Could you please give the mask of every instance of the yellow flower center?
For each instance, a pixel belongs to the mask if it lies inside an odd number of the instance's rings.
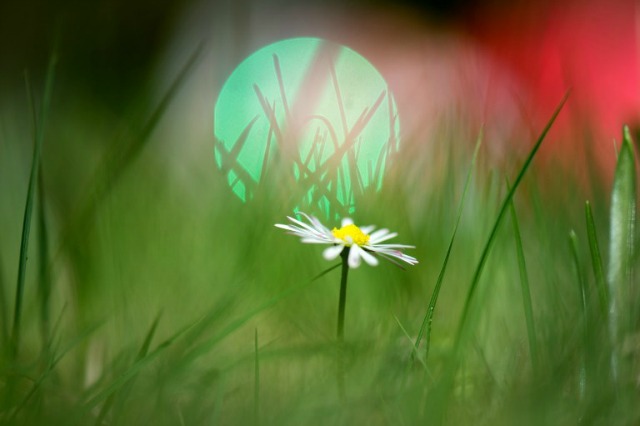
[[[345,245],[349,247],[354,244],[361,246],[365,245],[369,240],[370,236],[361,231],[357,226],[353,224],[349,224],[339,229],[335,228],[332,230],[332,234],[337,238],[342,240],[347,244]]]

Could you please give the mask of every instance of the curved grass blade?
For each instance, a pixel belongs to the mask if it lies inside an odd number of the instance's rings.
[[[86,341],[86,339],[103,325],[103,323],[96,323],[87,328],[80,334],[71,340],[57,353],[52,353],[49,362],[44,371],[34,382],[30,390],[24,398],[21,403],[16,405],[16,407],[11,414],[9,418],[9,423],[17,417],[19,413],[23,410],[41,387],[47,378],[51,376],[59,362],[73,349]],[[63,310],[58,321],[59,322],[62,316]],[[52,332],[55,333],[55,326]]]
[[[525,258],[517,216],[513,200],[509,203],[515,240],[516,251],[520,275],[521,289],[523,302],[523,306],[529,343],[529,347],[532,366],[534,373],[538,371],[539,363],[538,351],[535,327],[533,315],[532,303]],[[509,187],[508,181],[506,186]]]
[[[42,107],[39,120],[36,117],[35,106],[33,102],[28,76],[25,76],[28,95],[36,123],[34,135],[34,148],[27,194],[24,213],[19,260],[13,323],[11,339],[11,350],[12,356],[17,355],[20,343],[21,321],[23,299],[26,274],[26,268],[29,240],[34,197],[35,197],[35,189],[39,168],[42,146],[44,138],[44,127],[48,113],[50,103],[53,84],[55,66],[57,61],[57,56],[55,52],[50,56],[47,72]]]
[[[254,399],[254,410],[255,424],[258,425],[260,424],[260,358],[258,338],[258,330],[256,327],[254,337]]]
[[[4,281],[4,275],[2,266],[1,255],[0,258],[0,319],[2,323],[0,327],[2,348],[6,348],[9,341],[9,331],[8,327],[9,321],[9,310],[7,298]]]
[[[620,353],[625,336],[630,330],[631,317],[630,288],[632,284],[633,273],[634,240],[636,205],[636,177],[634,151],[629,128],[625,125],[622,145],[618,157],[613,186],[611,202],[610,223],[610,235],[608,279],[609,298],[609,329],[612,346],[611,361],[612,377],[615,383],[622,377],[620,370]]]
[[[412,357],[418,349],[424,333],[426,342],[425,355],[425,363],[427,359],[430,349],[431,329],[433,317],[446,270],[457,232],[462,215],[467,192],[471,181],[472,172],[474,168],[483,137],[483,129],[481,129],[477,138],[472,160],[468,170],[460,203],[458,208],[456,220],[447,251],[430,300],[427,311],[424,318],[414,345],[414,351],[412,351]]]
[[[140,155],[147,145],[151,135],[173,99],[186,80],[186,77],[190,74],[200,57],[204,47],[201,42],[191,54],[156,106],[151,113],[149,117],[135,137],[123,146],[117,146],[112,153],[111,161],[106,164],[109,170],[104,170],[109,179],[106,182],[105,193],[98,194],[103,197]]]
[[[463,332],[470,310],[472,301],[491,249],[496,238],[497,232],[515,192],[519,186],[527,170],[551,127],[567,100],[570,93],[569,90],[564,96],[537,140],[526,159],[505,199],[504,199],[497,217],[484,248],[480,259],[475,271],[473,279],[467,295],[463,312],[456,339],[456,353],[460,348]]]
[[[38,173],[38,227],[39,231],[38,236],[39,265],[38,275],[40,310],[40,319],[42,346],[45,350],[49,350],[50,336],[50,309],[49,302],[51,291],[51,272],[48,264],[50,256],[49,249],[49,239],[45,209],[45,199],[42,166],[40,163],[40,169]]]
[[[251,310],[237,318],[225,327],[219,332],[211,338],[201,343],[197,346],[189,353],[183,357],[183,365],[187,365],[210,351],[221,341],[229,335],[244,325],[252,318],[302,289],[326,274],[342,265],[338,264],[328,268],[309,281],[291,287],[285,290]]]
[[[117,401],[121,404],[127,399],[132,388],[135,377],[134,375],[127,384],[123,385],[123,389],[119,392],[115,392],[109,396],[101,408],[100,412],[96,419],[95,425],[98,426],[104,424],[104,420],[109,412]],[[153,322],[134,361],[140,361],[147,355],[161,317],[162,312],[159,312]],[[119,423],[119,421],[113,421],[113,423]]]
[[[461,362],[461,352],[467,336],[472,332],[471,325],[467,324],[472,310],[472,302],[490,252],[495,241],[498,229],[506,213],[514,194],[552,125],[562,109],[571,91],[567,91],[541,133],[521,168],[513,184],[502,203],[497,217],[484,248],[477,266],[469,288],[455,337],[452,355],[449,359],[449,364],[438,385],[434,388],[428,403],[431,418],[434,419],[433,424],[441,424],[448,409],[455,382],[456,373]]]
[[[112,383],[85,402],[85,409],[89,410],[113,394],[120,389],[136,376],[140,370],[152,362],[177,340],[198,324],[200,320],[196,320],[180,329],[171,336],[158,345],[153,351],[147,352],[142,356],[138,356],[135,362],[125,371],[112,381]],[[152,337],[155,330],[156,323],[155,322],[148,334],[148,341]]]
[[[583,352],[579,354],[579,381],[578,386],[580,399],[584,399],[586,392],[587,385],[586,362],[586,352],[589,345],[589,334],[588,302],[589,298],[587,292],[587,288],[584,275],[580,264],[578,252],[578,242],[576,234],[572,229],[569,234],[569,243],[575,267],[579,290],[581,305],[581,324],[584,344],[583,348]]]
[[[56,256],[81,241],[90,225],[93,216],[101,203],[139,157],[149,143],[150,138],[158,123],[196,65],[201,55],[204,46],[201,42],[189,57],[151,112],[148,118],[134,135],[130,137],[116,139],[111,149],[105,153],[104,157],[91,178],[90,183],[79,201],[78,207],[64,226],[60,239],[61,243],[56,250]]]
[[[592,263],[593,270],[596,282],[601,310],[604,318],[607,315],[608,299],[609,298],[604,271],[603,263],[599,246],[595,224],[590,203],[588,200],[585,204],[585,211],[586,225]]]

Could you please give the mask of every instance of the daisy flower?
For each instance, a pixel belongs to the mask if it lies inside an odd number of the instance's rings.
[[[413,266],[419,262],[413,257],[405,254],[400,250],[410,248],[415,248],[414,246],[399,244],[380,244],[397,236],[397,234],[384,228],[376,230],[374,226],[357,227],[350,218],[344,218],[339,229],[335,227],[331,230],[322,224],[316,217],[308,215],[302,212],[297,212],[306,219],[308,223],[289,217],[291,224],[275,224],[276,227],[286,230],[290,234],[300,237],[303,243],[331,245],[323,251],[323,257],[328,260],[333,260],[342,254],[344,250],[348,250],[348,265],[352,268],[357,268],[363,259],[367,264],[374,266],[378,264],[378,256],[387,259],[393,263],[398,264],[394,259],[401,260]]]

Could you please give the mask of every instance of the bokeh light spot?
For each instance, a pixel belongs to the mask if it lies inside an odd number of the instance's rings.
[[[269,185],[270,170],[277,167],[277,174],[288,173],[302,195],[296,202],[300,206],[312,206],[328,215],[332,213],[353,213],[357,196],[369,189],[380,189],[387,160],[398,148],[399,123],[396,105],[385,81],[373,65],[351,48],[316,38],[294,38],[273,43],[254,52],[237,67],[222,87],[214,110],[215,158],[217,166],[225,173],[231,190],[243,201],[253,198],[263,185]]]

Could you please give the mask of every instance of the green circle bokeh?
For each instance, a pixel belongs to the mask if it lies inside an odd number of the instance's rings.
[[[388,156],[398,150],[399,123],[396,104],[383,77],[367,60],[350,48],[318,38],[291,38],[274,43],[260,49],[248,57],[236,68],[222,87],[214,109],[215,157],[217,165],[227,176],[228,183],[235,194],[243,201],[253,198],[262,185],[268,185],[271,167],[286,168],[304,195],[298,205],[313,204],[326,212],[354,212],[357,195],[371,188],[380,189]]]

